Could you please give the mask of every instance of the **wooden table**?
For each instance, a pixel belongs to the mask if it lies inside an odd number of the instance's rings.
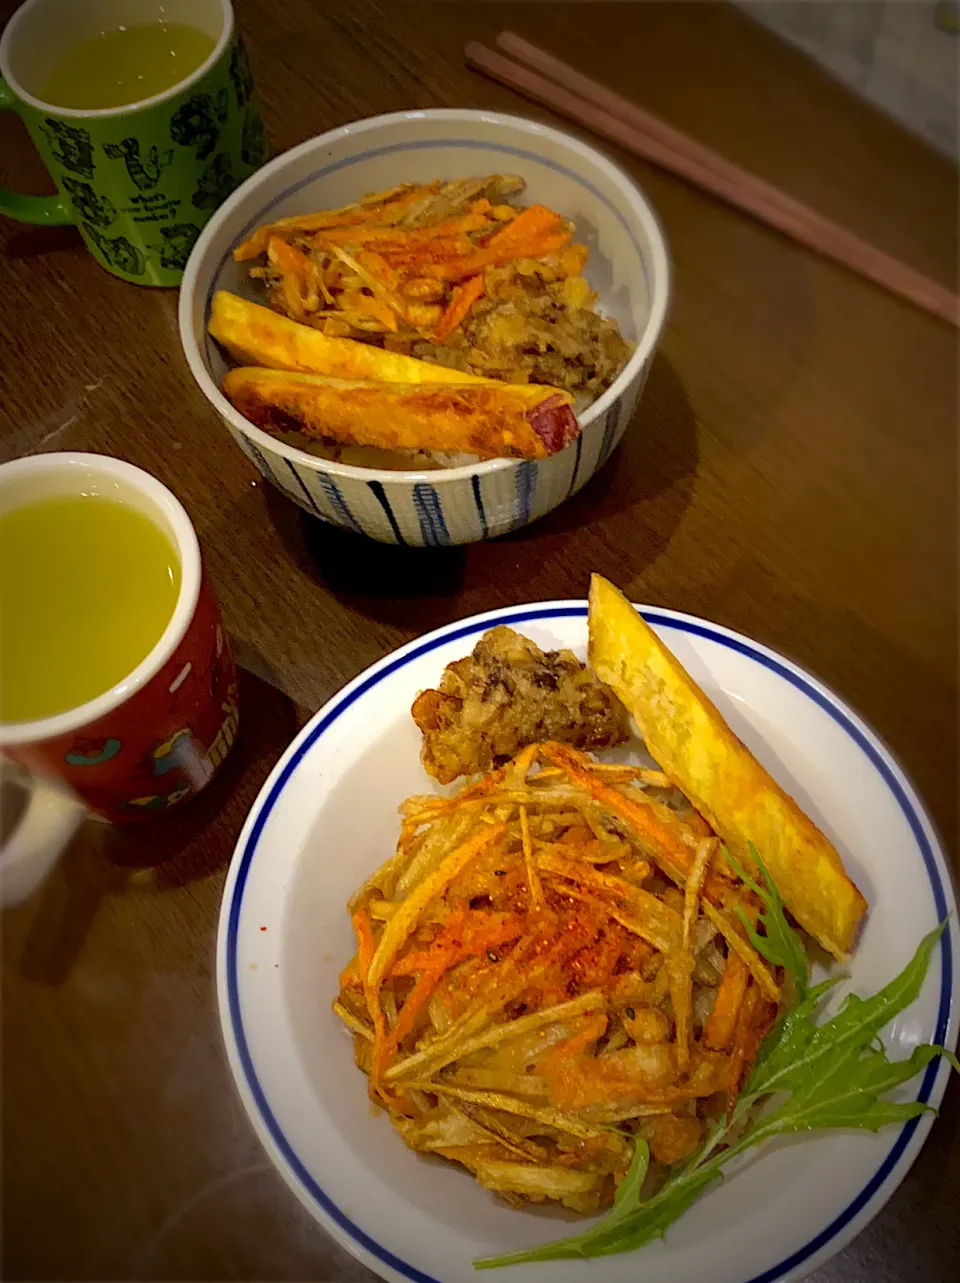
[[[618,157],[642,182],[663,218],[675,261],[675,304],[641,409],[620,452],[577,498],[532,528],[490,544],[431,552],[383,547],[324,529],[260,482],[194,387],[178,349],[174,292],[133,288],[100,271],[71,231],[2,226],[2,458],[43,450],[86,449],[116,454],[150,470],[179,494],[194,519],[244,672],[242,741],[227,772],[192,809],[153,828],[105,835],[90,825],[46,888],[3,920],[3,1273],[9,1279],[360,1280],[372,1277],[320,1231],[270,1168],[237,1101],[222,1054],[213,983],[215,924],[225,869],[242,820],[268,770],[303,718],[363,667],[407,639],[455,617],[518,600],[583,596],[591,568],[614,578],[634,599],[693,611],[746,632],[808,666],[872,722],[915,779],[956,861],[957,561],[956,334],[640,163]],[[683,4],[478,5],[238,0],[270,134],[277,150],[356,117],[413,106],[476,106],[542,114],[462,68],[461,45],[511,26],[946,283],[957,280],[956,170],[731,9]],[[853,1245],[815,1275],[819,1283],[947,1283],[960,1260],[960,1084],[955,1079],[928,1144],[895,1198]],[[46,177],[13,119],[0,134],[3,180],[46,192]]]

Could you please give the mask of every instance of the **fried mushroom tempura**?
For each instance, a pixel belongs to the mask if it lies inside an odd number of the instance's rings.
[[[412,716],[423,734],[422,761],[427,772],[442,783],[501,766],[528,744],[551,739],[583,749],[601,749],[622,743],[630,736],[630,717],[614,693],[568,650],[544,652],[533,642],[506,626],[498,626],[481,637],[472,654],[446,667],[438,689],[423,691],[412,705]]]

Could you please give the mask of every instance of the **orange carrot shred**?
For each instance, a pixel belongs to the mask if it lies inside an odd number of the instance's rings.
[[[326,241],[343,245],[371,243],[378,243],[387,248],[408,248],[452,237],[462,239],[465,233],[481,231],[489,224],[487,218],[478,212],[447,219],[419,228],[352,226],[333,228],[318,234],[318,241]]]
[[[484,276],[480,274],[469,279],[461,286],[455,288],[452,300],[437,325],[434,337],[437,342],[444,342],[465,320],[473,306],[484,293]]]
[[[632,800],[614,786],[596,777],[591,760],[569,746],[551,742],[542,746],[542,756],[564,771],[568,778],[627,824],[639,840],[641,847],[655,859],[672,880],[682,884],[693,867],[696,849],[683,842],[680,831],[684,822],[648,802]],[[714,902],[720,902],[723,885],[717,870],[711,869],[704,880],[703,893]]]
[[[544,206],[535,204],[524,210],[491,237],[486,246],[488,248],[500,247],[514,242],[537,240],[561,230],[563,226],[563,221],[558,214]]]
[[[580,1029],[568,1039],[558,1044],[547,1052],[538,1063],[538,1069],[549,1073],[551,1068],[562,1068],[564,1064],[596,1042],[606,1031],[608,1020],[606,1013],[600,1012],[588,1018]]]
[[[739,1091],[741,1079],[751,1066],[758,1044],[755,1026],[755,1017],[761,997],[759,987],[752,980],[748,985],[739,1009],[734,1029],[732,1051],[727,1090],[728,1094],[728,1113],[732,1109]]]
[[[308,310],[314,310],[318,305],[319,279],[317,269],[312,260],[278,236],[271,236],[267,246],[268,261],[281,272],[284,296],[293,316],[302,318]]]
[[[359,971],[361,982],[365,983],[369,969],[375,950],[371,924],[367,913],[361,909],[352,915],[352,922],[358,941],[357,966]]]
[[[494,949],[518,937],[523,931],[523,920],[517,915],[496,916],[494,920],[473,929],[456,947],[448,965],[452,965],[466,958]],[[439,936],[427,949],[407,954],[397,960],[386,974],[392,979],[407,976],[421,972],[431,967],[435,951],[441,941]],[[455,923],[459,927],[463,917],[462,913]],[[451,917],[451,927],[457,910]]]
[[[276,235],[284,238],[295,235],[303,235],[341,226],[375,223],[387,223],[400,215],[426,194],[437,190],[439,185],[432,183],[403,193],[393,198],[365,206],[354,206],[285,218],[261,226],[233,252],[234,261],[240,262],[256,257],[265,250],[271,236]]]
[[[474,275],[489,266],[503,265],[519,258],[539,259],[564,247],[569,242],[572,232],[562,227],[556,231],[538,238],[529,237],[486,246],[477,250],[468,257],[450,262],[425,263],[422,269],[423,275],[445,280],[455,281]]]
[[[361,909],[351,916],[358,943],[357,961],[367,1007],[374,1026],[374,1032],[371,1079],[371,1087],[376,1088],[379,1084],[379,1080],[385,1067],[384,1056],[386,1032],[384,1016],[378,992],[369,985],[368,977],[375,950],[374,940],[370,921],[365,911]]]
[[[718,989],[713,1009],[709,1017],[704,1035],[704,1044],[712,1050],[722,1051],[727,1048],[733,1036],[750,973],[746,964],[732,948],[728,954],[726,966]]]
[[[395,1056],[403,1040],[413,1029],[418,1015],[449,966],[454,950],[450,949],[446,954],[442,954],[433,960],[432,966],[422,972],[413,988],[405,1000],[396,1023],[388,1038],[384,1052],[384,1069]]]

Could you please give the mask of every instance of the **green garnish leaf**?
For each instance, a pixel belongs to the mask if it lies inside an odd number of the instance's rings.
[[[878,1037],[879,1031],[915,1000],[923,983],[935,945],[946,926],[946,921],[925,936],[904,970],[872,999],[848,994],[836,1014],[822,1024],[815,1023],[821,1001],[841,977],[807,988],[805,959],[801,987],[798,970],[782,959],[796,960],[796,952],[782,931],[791,932],[802,955],[802,945],[782,915],[782,904],[760,859],[756,860],[767,887],[757,891],[765,905],[763,923],[767,936],[758,936],[796,980],[800,1000],[778,1022],[762,1046],[752,1072],[729,1118],[717,1120],[698,1152],[671,1175],[656,1194],[642,1202],[640,1196],[650,1160],[647,1142],[638,1138],[629,1171],[620,1184],[611,1210],[584,1233],[507,1255],[474,1261],[477,1270],[551,1259],[596,1257],[634,1250],[659,1237],[722,1175],[722,1166],[759,1143],[777,1135],[840,1128],[876,1130],[934,1110],[918,1101],[897,1102],[883,1099],[885,1094],[914,1077],[940,1056],[960,1073],[960,1062],[951,1051],[934,1045],[918,1045],[907,1059],[891,1061]],[[748,1123],[735,1141],[731,1139],[755,1104],[772,1092],[778,1093],[774,1110]]]
[[[822,998],[846,977],[839,975],[827,979],[808,991],[803,999],[781,1016],[768,1037],[762,1044],[744,1090],[755,1097],[773,1090],[768,1084],[796,1063],[807,1048],[816,1027],[814,1020]]]
[[[747,886],[757,894],[764,906],[759,918],[766,935],[761,936],[747,918],[741,907],[739,915],[753,947],[772,965],[782,967],[793,978],[799,998],[803,998],[808,982],[808,962],[802,941],[785,917],[784,906],[776,885],[754,845],[749,842],[749,849],[763,880],[763,886],[759,885],[741,866],[725,846],[721,850],[728,864]]]
[[[644,1138],[637,1138],[630,1167],[615,1193],[613,1206],[606,1219],[613,1223],[629,1214],[639,1201],[639,1195],[648,1171],[650,1154],[648,1144]]]
[[[790,1047],[782,1049],[776,1046],[768,1056],[760,1057],[744,1091],[757,1095],[783,1090],[801,1092],[813,1083],[826,1084],[834,1073],[847,1062],[847,1052],[856,1052],[876,1058],[886,1054],[873,1046],[876,1035],[898,1014],[912,1003],[919,994],[933,949],[946,926],[945,921],[924,937],[911,960],[899,975],[871,999],[863,999],[849,993],[835,1016],[822,1025],[814,1025],[808,1015],[808,999],[792,1009],[781,1023],[789,1027]],[[802,1011],[805,1018],[794,1020]]]

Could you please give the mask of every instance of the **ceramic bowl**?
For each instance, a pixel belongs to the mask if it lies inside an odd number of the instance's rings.
[[[579,490],[615,449],[637,405],[665,318],[669,291],[669,269],[666,246],[651,205],[631,178],[590,145],[546,125],[512,116],[472,110],[406,111],[357,121],[307,141],[281,155],[250,177],[215,213],[198,240],[184,274],[178,317],[183,350],[197,383],[245,454],[266,478],[308,512],[329,523],[390,543],[425,546],[470,543],[517,529],[542,516]],[[496,460],[441,470],[399,471],[361,467],[329,461],[263,432],[238,413],[218,389],[226,365],[217,344],[205,333],[211,298],[218,288],[257,298],[245,265],[232,262],[232,251],[258,224],[295,213],[345,204],[366,193],[409,181],[494,172],[520,173],[527,181],[526,199],[551,206],[576,222],[576,236],[590,248],[587,277],[599,296],[599,309],[617,320],[623,333],[637,344],[632,358],[611,387],[580,416],[582,431],[577,442],[544,461]]]

